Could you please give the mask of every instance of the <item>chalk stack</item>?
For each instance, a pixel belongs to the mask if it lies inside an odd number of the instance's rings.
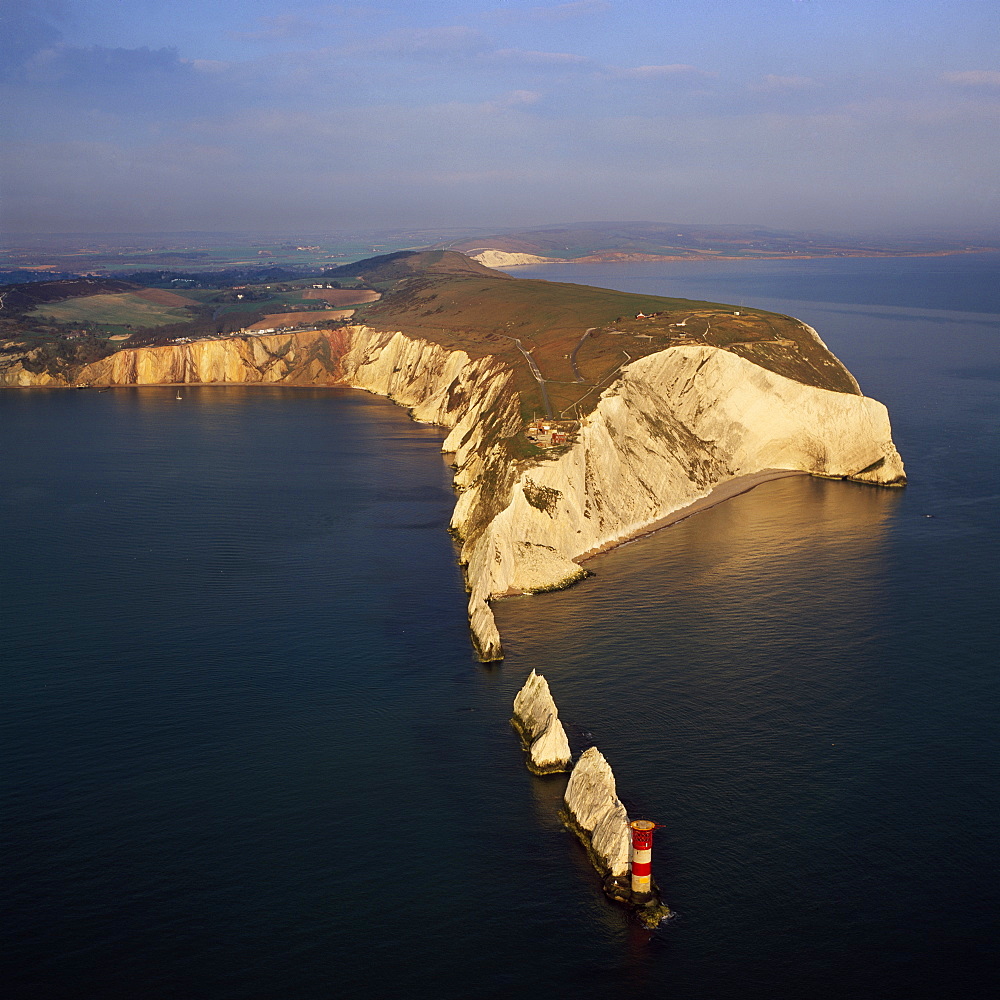
[[[535,774],[546,774],[569,770],[571,762],[571,754],[565,731],[558,717],[558,712],[545,678],[533,670],[515,699],[512,723],[519,732],[528,751],[528,766]]]

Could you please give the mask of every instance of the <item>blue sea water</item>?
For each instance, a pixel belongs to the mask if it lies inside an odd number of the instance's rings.
[[[30,998],[512,997],[516,996],[728,998],[932,998],[985,996],[992,984],[999,899],[993,870],[1000,799],[996,752],[1000,285],[996,257],[535,267],[518,274],[779,309],[808,321],[889,411],[911,483],[903,492],[809,479],[780,480],[590,561],[594,576],[566,592],[497,602],[509,658],[499,667],[475,664],[467,637],[462,582],[445,528],[453,501],[439,430],[412,423],[399,407],[355,391],[235,387],[117,389],[109,392],[10,391],[0,394],[3,651],[3,830],[8,992]],[[679,916],[651,934],[605,900],[588,861],[556,816],[564,779],[531,777],[508,721],[514,694],[532,667],[547,675],[577,751],[595,742],[610,760],[629,809],[659,821],[653,871]]]

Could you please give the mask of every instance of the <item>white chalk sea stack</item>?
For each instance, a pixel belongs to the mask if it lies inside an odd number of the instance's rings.
[[[611,767],[595,746],[583,752],[572,772],[563,798],[572,823],[589,838],[589,846],[596,862],[606,875],[622,877],[628,874],[630,862],[630,843],[629,820],[625,808],[617,796],[615,780]]]
[[[515,698],[513,722],[528,748],[528,767],[536,773],[553,773],[568,770],[571,762],[571,754],[564,728],[558,717],[558,711],[544,677],[533,670]]]

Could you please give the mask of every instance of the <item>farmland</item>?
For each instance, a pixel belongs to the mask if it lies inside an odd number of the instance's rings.
[[[192,318],[190,308],[195,304],[174,293],[150,290],[159,294],[153,297],[135,292],[106,293],[73,298],[58,302],[43,303],[26,315],[71,324],[96,324],[110,326],[148,328],[183,322]]]
[[[318,323],[342,321],[350,318],[355,310],[347,309],[345,310],[318,310],[298,312],[292,311],[265,315],[262,320],[247,328],[253,330],[304,325],[314,325]]]

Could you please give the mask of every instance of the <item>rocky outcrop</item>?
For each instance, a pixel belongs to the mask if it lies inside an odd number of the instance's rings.
[[[18,388],[37,387],[52,387],[61,388],[66,387],[67,383],[64,377],[44,370],[36,373],[25,367],[20,359],[5,367],[0,373],[0,387],[14,387]]]
[[[595,864],[603,875],[621,878],[629,874],[630,844],[629,819],[624,806],[617,797],[615,779],[610,766],[596,747],[591,747],[582,754],[571,773],[564,797],[567,814],[572,827],[581,834],[591,853]]]
[[[571,754],[567,738],[545,678],[533,670],[515,698],[512,723],[521,735],[528,750],[528,766],[534,772],[540,774],[553,773],[568,770],[571,762]]]
[[[578,560],[634,534],[739,477],[767,470],[792,470],[889,486],[904,483],[903,465],[893,444],[886,407],[863,396],[808,386],[765,369],[728,351],[706,346],[677,346],[629,363],[604,392],[567,447],[532,460],[517,459],[510,440],[521,432],[521,408],[511,369],[493,357],[478,358],[413,337],[359,327],[126,349],[78,370],[74,383],[100,386],[230,382],[300,385],[348,385],[378,393],[410,408],[412,417],[448,428],[443,450],[453,454],[458,498],[451,521],[470,593],[469,614],[474,646],[484,662],[504,655],[490,602],[504,594],[559,589],[586,574]],[[12,365],[1,380],[6,385],[60,385],[66,379]]]
[[[628,815],[616,792],[615,778],[608,763],[595,746],[582,754],[571,774],[564,796],[565,817],[569,826],[583,842],[595,866],[603,877],[604,892],[612,899],[632,908],[635,916],[649,930],[672,917],[672,911],[662,900],[655,882],[649,883],[647,889],[632,891],[630,874],[632,855],[632,841]]]

